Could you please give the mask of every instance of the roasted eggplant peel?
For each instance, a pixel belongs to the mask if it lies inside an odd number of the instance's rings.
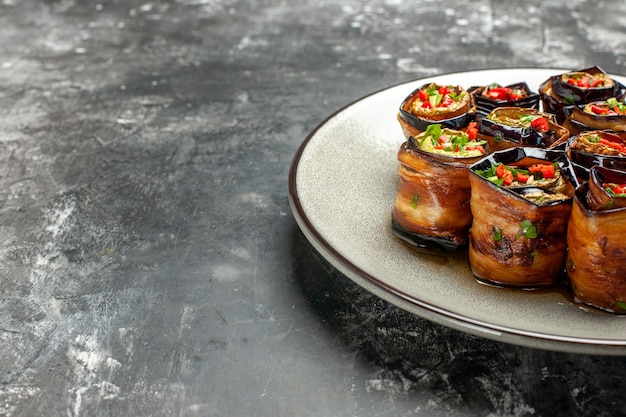
[[[433,83],[428,83],[416,89],[407,96],[401,105],[397,117],[405,137],[415,136],[425,131],[430,124],[439,124],[450,129],[462,129],[475,119],[475,105],[472,97],[467,90],[460,86],[448,85],[441,85]]]
[[[469,236],[469,261],[472,272],[478,280],[496,285],[527,288],[536,288],[552,285],[563,276],[567,249],[565,237],[572,204],[572,199],[577,183],[574,173],[564,152],[526,147],[519,147],[496,152],[470,167],[469,178],[471,189],[471,209],[473,220]]]
[[[476,104],[476,111],[478,115],[485,116],[490,113],[493,109],[500,107],[518,107],[539,109],[540,98],[538,93],[531,91],[526,82],[521,82],[504,86],[497,83],[493,83],[485,86],[468,88],[468,90],[473,97]]]
[[[479,136],[487,141],[493,151],[522,146],[545,148],[551,148],[567,141],[570,136],[569,131],[561,125],[557,124],[553,115],[529,108],[509,107],[500,107],[495,109],[479,121]]]
[[[585,131],[594,130],[603,130],[626,131],[626,103],[622,100],[612,97],[603,101],[598,101],[576,106],[566,107],[564,113],[566,118],[562,125],[569,130],[571,135],[576,135]]]
[[[566,269],[575,297],[581,302],[613,313],[626,314],[626,248],[624,244],[624,235],[626,231],[626,172],[595,166],[590,170],[590,180],[579,187],[576,191],[571,216],[569,220],[567,238],[568,251]]]
[[[549,78],[541,84],[538,91],[540,96],[544,111],[555,114],[558,123],[563,123],[566,117],[564,113],[564,108],[575,105],[585,104],[598,101],[603,101],[613,97],[619,100],[623,98],[626,92],[626,88],[620,83],[614,80],[601,69],[597,66],[577,71],[573,71],[553,76]]]
[[[626,170],[626,131],[594,130],[583,132],[573,137],[568,141],[566,149],[568,156],[576,170],[576,175],[582,183],[589,178],[589,170],[595,165],[613,169]]]
[[[476,162],[486,154],[487,147],[485,142],[476,139],[477,129],[474,125],[464,131],[446,128],[439,124],[432,124],[422,133],[414,137],[410,137],[401,146],[398,152],[399,168],[399,179],[395,203],[392,212],[392,230],[400,238],[412,245],[420,247],[440,247],[450,252],[467,243],[469,229],[472,222],[472,216],[469,204],[470,198],[470,187],[468,177],[468,166]]]

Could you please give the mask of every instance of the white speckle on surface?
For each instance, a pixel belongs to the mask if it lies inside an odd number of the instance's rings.
[[[419,64],[415,58],[399,58],[396,64],[399,69],[405,72],[412,73],[416,73],[422,75],[436,75],[441,71],[437,68],[431,67],[425,67]]]
[[[104,378],[109,377],[112,371],[122,366],[118,361],[110,357],[106,351],[101,347],[97,339],[96,335],[78,335],[68,349],[67,356],[74,365],[73,370],[76,387],[72,392],[68,400],[69,402],[68,407],[69,415],[73,417],[79,417],[81,414],[83,396],[93,390],[99,395],[108,399],[115,398],[120,391],[119,387]]]
[[[117,123],[123,126],[129,126],[134,124],[135,122],[136,124],[136,120],[130,119],[118,118],[117,120],[116,118],[116,123]]]
[[[55,238],[65,230],[68,225],[68,220],[75,210],[76,208],[76,203],[73,198],[65,199],[58,204],[59,206],[52,209],[47,212],[45,217],[47,218],[49,224],[44,228],[48,231],[52,233],[52,237]]]
[[[229,265],[219,265],[213,268],[213,275],[215,279],[221,282],[233,282],[239,279],[242,273],[243,272]]]
[[[242,194],[239,198],[242,203],[249,204],[255,207],[260,208],[265,208],[270,206],[270,202],[266,196],[253,192]]]

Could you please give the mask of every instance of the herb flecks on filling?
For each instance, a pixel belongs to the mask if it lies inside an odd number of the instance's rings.
[[[610,87],[613,85],[613,81],[607,75],[602,73],[596,74],[592,74],[585,72],[570,72],[572,73],[563,74],[561,77],[562,81],[574,86],[584,89],[597,88],[601,88]]]
[[[540,205],[556,201],[561,201],[569,199],[569,196],[558,191],[562,187],[564,180],[556,163],[538,163],[528,166],[524,166],[506,165],[502,163],[496,164],[492,163],[489,168],[482,170],[476,170],[477,174],[485,178],[496,185],[518,190],[521,196]]]
[[[504,116],[493,112],[487,116],[488,119],[501,124],[508,126],[520,128],[531,128],[539,132],[547,132],[549,129],[549,122],[542,114],[522,114],[517,117]]]
[[[598,116],[622,116],[626,115],[626,105],[624,102],[620,101],[613,97],[612,97],[603,102],[597,102],[586,104],[583,109],[584,112]]]
[[[486,153],[485,147],[486,141],[476,139],[477,130],[475,126],[471,124],[468,127],[466,132],[444,128],[439,124],[430,124],[424,133],[415,138],[420,150],[430,153],[457,158],[463,158],[480,156]]]
[[[603,183],[602,186],[604,189],[611,197],[626,198],[626,184],[608,183]]]

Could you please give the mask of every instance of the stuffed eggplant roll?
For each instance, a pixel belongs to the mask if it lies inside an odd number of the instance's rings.
[[[425,131],[430,124],[440,124],[444,127],[455,129],[462,129],[475,118],[475,107],[472,96],[462,86],[442,85],[434,83],[428,83],[414,90],[402,103],[397,117],[406,138],[417,135]]]
[[[495,109],[479,122],[479,137],[486,140],[493,151],[522,146],[527,146],[543,148],[550,148],[566,142],[570,135],[568,130],[556,123],[553,115],[541,112],[537,109],[513,107],[501,107]]]
[[[558,123],[563,123],[566,117],[564,113],[564,109],[569,106],[577,105],[606,100],[612,97],[619,99],[623,98],[625,90],[624,86],[613,79],[597,66],[581,70],[569,72],[553,76],[549,78],[540,85],[539,92],[544,111],[555,114]]]
[[[495,83],[486,86],[469,88],[470,93],[474,96],[474,100],[476,104],[476,112],[481,116],[486,116],[494,109],[498,107],[518,107],[539,109],[539,95],[531,91],[526,82],[521,82],[505,86]]]
[[[469,259],[472,272],[478,280],[498,285],[527,288],[536,288],[550,285],[563,276],[567,248],[565,236],[576,182],[564,152],[520,147],[497,152],[470,167],[471,205],[473,220],[470,232]]]
[[[626,314],[626,249],[624,245],[624,235],[626,231],[626,172],[596,166],[591,169],[590,180],[577,189],[568,228],[567,239],[568,249],[567,272],[575,297],[582,302],[613,313]]]
[[[476,130],[466,132],[445,128],[438,124],[428,126],[426,131],[415,137],[410,137],[401,147],[398,153],[399,167],[399,179],[396,198],[392,213],[392,229],[396,235],[412,245],[423,247],[438,246],[451,251],[467,243],[469,230],[472,220],[469,204],[470,198],[470,188],[468,178],[468,166],[482,158],[486,151],[486,143],[476,140]]]
[[[603,130],[626,131],[626,103],[615,98],[610,98],[606,100],[594,102],[583,105],[569,107],[564,109],[566,119],[563,124],[570,132],[573,136],[585,131],[594,130]]]
[[[568,143],[566,148],[569,157],[576,170],[577,175],[581,181],[586,181],[589,177],[589,170],[596,165],[619,170],[626,170],[626,131],[595,130],[582,132],[578,135],[571,138]]]

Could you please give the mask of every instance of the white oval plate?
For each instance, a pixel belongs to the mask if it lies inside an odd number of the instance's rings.
[[[399,241],[391,232],[390,224],[397,184],[397,151],[405,139],[396,118],[400,103],[411,91],[427,82],[461,85],[466,88],[497,82],[504,85],[526,81],[533,91],[550,76],[568,71],[566,69],[497,69],[448,74],[397,85],[362,98],[335,113],[317,127],[305,140],[294,157],[289,177],[290,204],[296,220],[308,240],[331,264],[348,277],[378,296],[410,312],[452,328],[491,339],[530,347],[578,353],[626,355],[626,317],[613,315],[575,303],[559,292],[543,291],[534,292],[491,287],[476,282],[469,269],[466,250],[448,254],[410,248]],[[624,77],[614,76],[623,83]]]

